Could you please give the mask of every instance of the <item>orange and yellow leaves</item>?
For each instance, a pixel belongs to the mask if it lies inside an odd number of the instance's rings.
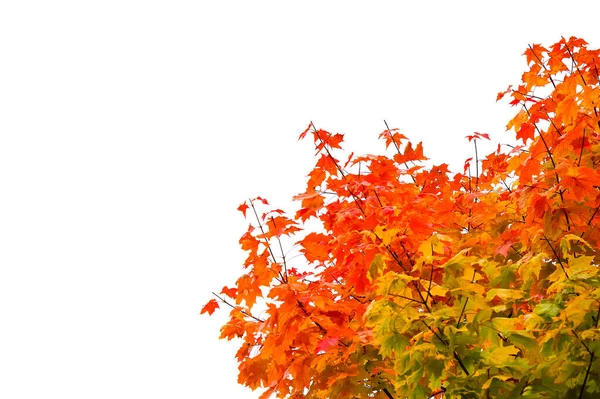
[[[299,137],[312,136],[317,156],[304,191],[294,197],[300,208],[292,217],[277,209],[258,214],[256,208],[270,205],[260,196],[237,207],[246,218],[250,207],[256,219],[238,241],[247,256],[242,274],[233,287],[226,287],[200,311],[211,315],[223,302],[231,308],[230,318],[221,329],[221,338],[242,340],[236,357],[240,364],[239,382],[252,388],[266,388],[261,398],[431,397],[575,397],[584,391],[596,396],[600,381],[597,373],[585,374],[600,351],[600,267],[600,92],[597,69],[600,64],[600,51],[588,49],[584,40],[569,37],[549,47],[534,44],[524,51],[528,66],[520,82],[497,95],[518,108],[505,128],[523,144],[512,147],[500,146],[485,158],[476,153],[466,161],[464,173],[451,173],[447,164],[426,166],[422,142],[414,146],[398,129],[387,129],[379,135],[387,152],[381,155],[342,154],[343,135],[309,126]],[[491,135],[476,132],[466,137],[477,144]]]

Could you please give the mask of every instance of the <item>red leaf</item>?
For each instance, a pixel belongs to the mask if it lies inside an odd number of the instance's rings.
[[[534,137],[535,128],[533,124],[526,122],[521,125],[521,127],[519,130],[516,135],[517,139],[521,139],[525,144],[528,139],[533,139]]]
[[[212,299],[208,301],[201,310],[200,314],[202,314],[206,312],[208,312],[209,316],[213,314],[215,310],[219,308],[219,305],[216,299]]]
[[[316,348],[316,352],[318,353],[322,351],[327,352],[330,348],[338,345],[339,339],[338,337],[330,337],[324,339],[320,341]]]
[[[249,207],[246,203],[246,202],[243,203],[236,209],[243,213],[244,217],[246,217],[246,211]]]

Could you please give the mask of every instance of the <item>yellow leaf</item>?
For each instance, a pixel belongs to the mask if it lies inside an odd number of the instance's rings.
[[[496,288],[491,290],[486,294],[486,299],[491,300],[496,296],[503,300],[519,299],[524,297],[525,293],[521,291],[509,289],[504,289]]]
[[[369,271],[367,276],[370,282],[373,282],[374,279],[383,272],[385,265],[381,254],[377,254],[372,262],[370,266]]]
[[[529,281],[534,274],[537,280],[539,279],[539,275],[543,264],[545,263],[544,259],[547,258],[546,253],[539,253],[528,260],[524,262],[519,265],[519,272],[523,278],[524,281]]]
[[[456,288],[451,290],[452,293],[461,293],[461,294],[466,296],[470,296],[474,294],[478,294],[482,295],[485,291],[485,289],[482,285],[470,283],[466,283],[461,286],[462,287]]]
[[[513,345],[509,345],[511,346],[499,347],[494,349],[488,353],[485,357],[487,357],[490,364],[497,365],[503,365],[512,360],[514,360],[515,356],[519,353],[519,349]]]
[[[520,319],[514,318],[497,317],[491,320],[493,327],[498,331],[504,335],[511,331],[515,330],[515,324],[519,322]]]
[[[385,246],[389,245],[396,236],[401,230],[399,229],[389,229],[383,226],[379,225],[372,231],[375,233],[376,237],[378,237]]]
[[[432,285],[429,291],[430,291],[431,294],[435,296],[445,296],[448,291],[449,290],[445,288],[434,283],[432,283]]]

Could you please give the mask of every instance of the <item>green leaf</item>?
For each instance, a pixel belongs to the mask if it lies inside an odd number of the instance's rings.
[[[519,349],[513,345],[508,345],[510,346],[498,347],[490,351],[484,352],[483,356],[487,359],[489,364],[495,366],[503,366],[508,363],[514,360],[516,355],[519,353]]]
[[[561,312],[562,308],[554,302],[547,301],[543,301],[543,302],[534,307],[534,313],[544,318],[549,319],[557,316]]]
[[[380,341],[380,354],[384,357],[390,357],[394,351],[395,352],[400,353],[406,350],[406,348],[409,344],[409,340],[401,334],[392,334],[387,336]]]
[[[385,264],[382,258],[382,254],[377,254],[374,258],[371,264],[369,269],[368,276],[367,276],[370,282],[373,282],[377,277],[379,275],[383,272]]]

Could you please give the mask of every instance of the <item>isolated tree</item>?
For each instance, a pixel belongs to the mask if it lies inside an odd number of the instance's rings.
[[[237,209],[254,221],[239,241],[247,256],[242,274],[231,288],[225,287],[201,309],[210,314],[225,303],[231,310],[229,321],[221,328],[221,338],[239,338],[239,383],[252,388],[265,388],[261,398],[463,398],[600,398],[600,253],[600,123],[599,50],[589,50],[584,39],[563,39],[548,48],[533,44],[525,51],[528,67],[520,85],[498,94],[498,101],[506,96],[519,111],[506,127],[515,133],[520,145],[502,147],[481,159],[476,144],[490,136],[477,132],[467,137],[474,147],[474,158],[466,161],[463,173],[450,173],[446,164],[425,167],[422,143],[413,146],[396,128],[381,132],[388,155],[341,156],[342,135],[318,129],[311,123],[299,138],[313,137],[318,161],[308,176],[306,191],[294,198],[302,205],[294,216],[268,208],[268,202],[260,197],[247,201]],[[296,248],[304,261],[290,260],[284,249]]]

